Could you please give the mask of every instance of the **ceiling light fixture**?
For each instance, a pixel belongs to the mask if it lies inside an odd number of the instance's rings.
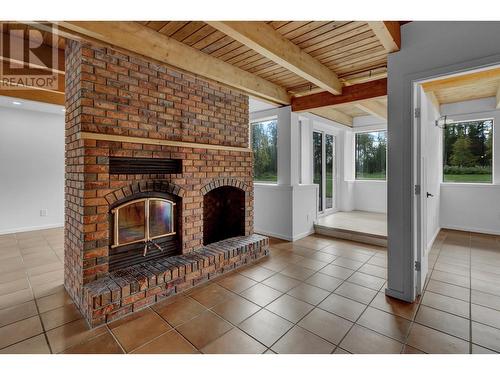
[[[12,101],[12,104],[15,105],[22,105],[22,103],[18,101]]]

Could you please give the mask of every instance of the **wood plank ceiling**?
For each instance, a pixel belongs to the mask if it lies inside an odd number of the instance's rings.
[[[384,30],[384,22],[340,21],[265,21],[269,26],[282,36],[325,67],[345,86],[349,86],[371,81],[379,80],[387,76],[387,55],[398,43],[384,40],[383,34],[389,34],[389,30],[396,28],[399,30],[399,23],[394,22]],[[179,42],[186,46],[224,62],[284,89],[292,99],[324,91],[310,80],[281,65],[244,44],[234,39],[205,22],[199,21],[142,21],[131,24],[139,24],[143,27]],[[328,116],[324,108],[317,113],[322,112],[323,116],[351,126],[353,116],[372,114],[366,107],[375,108],[380,114],[380,106],[387,105],[378,98],[373,98],[374,104],[363,106],[356,103],[325,107],[334,109],[343,116]],[[42,32],[46,44],[53,44],[50,34]],[[59,48],[64,49],[64,38],[59,38],[56,43]],[[81,35],[73,30],[63,36]],[[64,22],[60,22],[60,27],[64,28]]]

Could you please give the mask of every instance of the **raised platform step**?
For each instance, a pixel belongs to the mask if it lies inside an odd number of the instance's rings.
[[[249,236],[236,237],[210,244],[190,253],[146,262],[114,272],[105,277],[84,285],[83,292],[83,314],[91,328],[117,319],[132,312],[139,310],[185,290],[208,281],[224,273],[252,262],[269,254],[269,239],[263,235],[254,234]]]
[[[331,237],[336,238],[359,242],[378,246],[387,247],[387,236],[346,229],[314,224],[315,233]]]

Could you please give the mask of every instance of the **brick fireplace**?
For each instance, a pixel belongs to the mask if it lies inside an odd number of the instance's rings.
[[[248,96],[218,84],[140,57],[77,41],[68,41],[66,48],[66,140],[65,287],[92,327],[118,318],[268,254],[268,238],[253,234],[253,202],[252,155],[249,149]],[[159,222],[147,224],[146,219],[164,218]]]

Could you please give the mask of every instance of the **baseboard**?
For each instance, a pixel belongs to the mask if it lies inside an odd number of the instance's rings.
[[[433,245],[442,228],[440,227],[438,227],[433,236],[430,242],[427,243],[426,252],[427,253],[429,252]]]
[[[55,223],[57,224],[52,224],[40,226],[25,227],[9,229],[5,230],[0,230],[0,235],[17,233],[31,231],[50,229],[62,227],[64,226],[63,223]]]
[[[303,238],[315,233],[315,231],[314,226],[312,229],[306,232],[304,232],[300,234],[293,236],[293,241],[296,241]]]
[[[293,241],[293,239],[292,237],[276,233],[262,230],[254,228],[254,232],[258,234],[259,234],[276,238],[288,241]]]
[[[499,235],[500,235],[500,231],[489,230],[485,230],[481,228],[477,228],[467,227],[469,228],[459,226],[449,225],[448,225],[440,227],[443,229],[447,229],[461,231],[471,232],[480,234]]]

